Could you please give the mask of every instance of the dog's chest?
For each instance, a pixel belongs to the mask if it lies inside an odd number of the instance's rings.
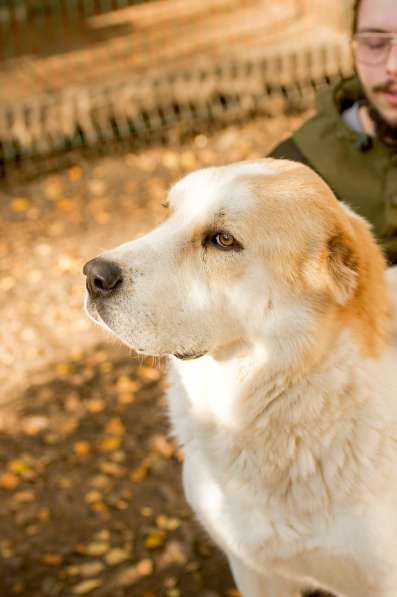
[[[253,488],[249,486],[245,486],[236,479],[227,481],[223,473],[217,478],[202,455],[187,447],[185,451],[185,459],[183,471],[183,481],[186,498],[205,528],[222,549],[247,557],[251,557],[256,560],[257,546],[273,539],[273,529],[266,514],[262,511],[263,501],[263,496],[255,503]]]
[[[262,469],[269,457],[260,437],[248,436],[238,428],[237,422],[241,416],[234,398],[244,381],[244,376],[240,373],[223,374],[214,368],[208,375],[198,375],[199,369],[193,366],[186,377],[177,375],[172,378],[172,390],[169,396],[169,406],[173,431],[184,448],[185,460],[183,477],[186,496],[190,504],[207,530],[223,549],[230,551],[256,562],[265,552],[267,557],[283,557],[287,551],[294,551],[294,544],[301,541],[307,530],[297,516],[292,516],[284,510],[277,495],[272,494],[271,485],[266,483],[266,472]]]

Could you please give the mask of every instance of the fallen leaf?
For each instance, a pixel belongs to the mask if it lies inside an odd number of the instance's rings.
[[[110,541],[110,536],[111,538],[110,531],[107,529],[103,529],[99,531],[94,535],[94,536],[97,541],[107,542]]]
[[[59,269],[63,272],[71,272],[76,271],[79,267],[80,263],[76,260],[67,255],[60,255],[58,258],[57,265]]]
[[[126,586],[134,583],[138,581],[143,577],[151,575],[153,572],[153,562],[148,558],[142,560],[135,565],[127,568],[122,571],[119,575],[117,579],[117,584],[122,586]]]
[[[28,463],[22,459],[13,459],[15,460],[11,460],[8,464],[8,468],[11,472],[16,474],[18,475],[22,475],[31,469]]]
[[[72,588],[72,593],[75,595],[83,595],[87,594],[95,589],[99,587],[103,584],[101,580],[99,579],[89,579],[91,580],[86,580],[73,587]]]
[[[106,554],[104,559],[109,566],[117,565],[129,559],[130,558],[130,554],[128,550],[120,548],[113,548]]]
[[[135,401],[135,397],[133,393],[124,391],[124,392],[119,393],[117,397],[117,400],[120,405],[125,405],[133,403]]]
[[[153,509],[150,507],[146,507],[148,506],[141,508],[140,512],[143,516],[148,517],[152,516],[153,513]]]
[[[114,462],[104,461],[106,462],[101,462],[99,465],[100,470],[104,473],[116,478],[120,478],[126,474],[126,470],[125,467],[121,466],[118,464]]]
[[[21,197],[17,197],[12,200],[10,206],[12,211],[16,213],[21,213],[26,211],[29,207],[29,201],[25,198]]]
[[[100,399],[92,399],[87,401],[86,406],[88,411],[93,414],[101,412],[105,409],[106,405],[105,401]]]
[[[26,504],[34,501],[35,497],[34,493],[33,492],[28,490],[23,490],[25,491],[20,491],[14,494],[14,501],[19,504]]]
[[[107,507],[105,503],[102,501],[97,501],[99,502],[94,502],[91,504],[90,505],[91,510],[94,512],[101,513],[107,511]]]
[[[75,419],[77,418],[71,417],[65,417],[59,424],[59,428],[58,430],[62,435],[67,436],[71,435],[77,429],[78,425],[78,420]]]
[[[181,594],[179,589],[178,589],[174,587],[166,590],[166,597],[180,597]]]
[[[14,554],[13,550],[9,541],[5,540],[4,540],[0,542],[0,554],[2,558],[7,559],[11,558]]]
[[[48,553],[43,555],[42,559],[42,563],[47,566],[59,566],[63,561],[63,556],[59,554],[52,553]]]
[[[4,489],[10,490],[14,489],[19,485],[20,481],[20,479],[14,474],[10,472],[5,472],[0,475],[0,487]]]
[[[66,198],[62,198],[57,200],[57,207],[62,210],[65,211],[71,211],[75,209],[75,203],[73,200]]]
[[[104,565],[102,562],[98,561],[91,561],[93,562],[89,562],[79,565],[81,566],[76,566],[77,570],[77,574],[82,575],[80,576],[87,577],[94,576],[100,573],[104,569]]]
[[[159,434],[155,434],[157,435],[152,436],[150,443],[152,449],[161,455],[167,458],[171,458],[174,453],[175,453],[176,447],[174,443],[168,440],[165,436]]]
[[[62,191],[62,187],[59,181],[55,180],[50,180],[45,186],[44,191],[47,198],[52,200],[56,199],[60,195]]]
[[[68,169],[68,176],[70,180],[75,181],[80,180],[82,176],[83,173],[81,167],[77,166],[74,166]]]
[[[151,458],[147,458],[143,460],[143,462],[130,473],[130,479],[135,483],[141,483],[147,476],[149,472],[150,468]]]
[[[109,551],[110,547],[109,543],[105,542],[95,542],[88,544],[86,547],[86,554],[92,556],[99,556],[103,555]]]
[[[120,447],[121,442],[121,438],[118,436],[112,436],[102,439],[99,443],[99,449],[104,452],[109,452],[115,450]]]
[[[182,167],[187,170],[191,170],[195,168],[197,164],[197,161],[195,155],[190,151],[184,151],[180,156],[180,162]]]
[[[80,457],[84,457],[88,455],[91,451],[91,446],[88,441],[81,440],[74,443],[73,450],[76,456]]]
[[[115,436],[122,435],[125,433],[125,427],[119,417],[112,417],[105,427],[105,433]]]
[[[104,475],[97,475],[90,480],[90,485],[97,488],[98,489],[107,489],[110,487],[111,483],[108,477]]]
[[[118,392],[135,392],[140,389],[141,385],[135,380],[133,380],[128,377],[124,375],[117,377],[116,384],[116,388]]]
[[[152,367],[142,365],[137,368],[137,375],[148,381],[158,381],[161,375],[160,371],[159,370]]]
[[[88,189],[91,194],[94,195],[98,196],[103,194],[106,190],[106,186],[105,182],[99,179],[92,179],[88,181]]]
[[[144,544],[147,549],[156,549],[160,547],[164,544],[165,540],[165,534],[160,532],[153,531],[147,535],[144,541]]]
[[[183,546],[179,541],[175,540],[170,540],[167,544],[164,550],[158,557],[156,561],[159,569],[163,569],[167,568],[172,565],[185,566],[188,560],[188,558]]]
[[[42,507],[37,511],[37,515],[40,520],[44,522],[48,521],[50,518],[50,511],[48,507]]]
[[[170,531],[177,529],[181,525],[180,521],[176,518],[168,517],[164,515],[158,515],[156,518],[156,523],[159,528]]]
[[[37,415],[33,415],[35,416],[31,416],[23,418],[21,422],[21,428],[24,434],[31,436],[35,436],[49,427],[49,421],[48,417]]]
[[[56,372],[59,376],[64,377],[65,377],[71,374],[72,370],[71,364],[67,363],[58,363],[56,366]]]
[[[103,498],[101,493],[96,490],[92,490],[85,494],[85,501],[89,504],[91,504],[95,502],[101,502]]]

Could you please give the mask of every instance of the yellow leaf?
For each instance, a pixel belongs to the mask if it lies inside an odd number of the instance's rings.
[[[105,438],[99,443],[99,447],[101,451],[107,452],[112,451],[118,448],[119,448],[121,442],[121,438],[116,436],[112,436]]]
[[[17,213],[21,213],[25,211],[29,208],[29,201],[26,199],[22,197],[17,197],[11,201],[11,210]]]
[[[8,465],[9,470],[13,473],[20,475],[24,473],[30,469],[29,465],[24,461],[21,459],[16,459],[9,462]]]
[[[148,534],[144,541],[144,544],[147,549],[155,549],[162,546],[163,545],[165,540],[165,536],[164,533],[157,532],[153,532]]]
[[[106,504],[101,501],[97,502],[95,502],[91,504],[90,505],[91,510],[99,513],[104,512],[108,509],[107,508]]]
[[[56,366],[56,373],[61,376],[66,376],[70,374],[72,370],[71,366],[67,363],[58,363]]]

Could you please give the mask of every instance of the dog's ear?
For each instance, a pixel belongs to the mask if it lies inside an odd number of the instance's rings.
[[[345,305],[353,295],[358,283],[358,259],[355,253],[352,240],[342,232],[333,236],[328,240],[327,247],[327,266],[330,277],[330,289],[337,303],[341,305]]]

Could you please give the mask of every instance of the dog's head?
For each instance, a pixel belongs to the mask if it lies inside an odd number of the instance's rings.
[[[364,352],[371,354],[377,351],[387,335],[388,301],[384,278],[384,261],[365,222],[337,201],[328,186],[309,168],[292,162],[268,159],[201,170],[188,175],[174,185],[168,196],[168,218],[157,228],[145,236],[106,252],[84,265],[88,289],[86,307],[89,315],[138,352],[159,356],[173,354],[183,358],[194,358],[240,342],[272,342],[272,349],[283,352],[286,344],[327,343],[342,326],[349,326]]]

